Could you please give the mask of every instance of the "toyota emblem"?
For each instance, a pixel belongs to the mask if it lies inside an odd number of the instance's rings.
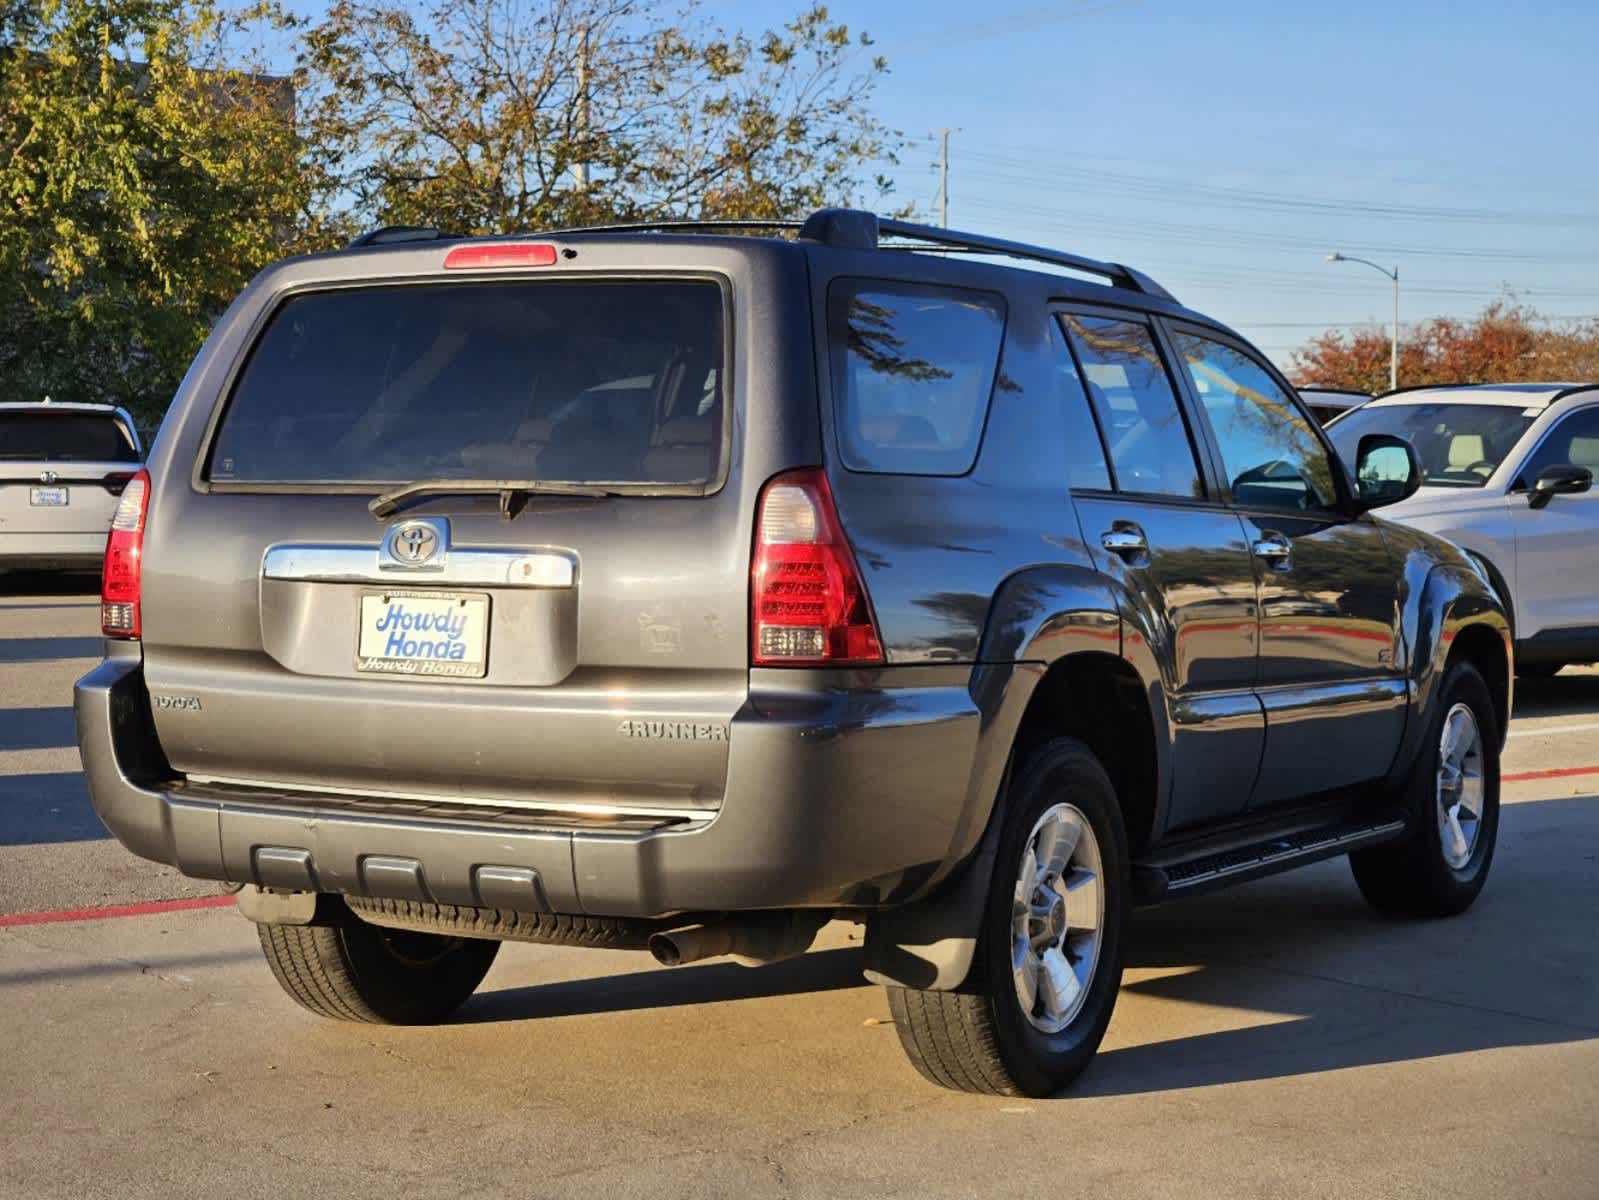
[[[440,548],[440,537],[432,526],[418,522],[399,525],[391,535],[391,553],[396,560],[410,566],[420,566],[432,560]]]
[[[40,483],[45,484],[54,484],[58,478],[57,472],[46,470],[40,473],[39,478]]]

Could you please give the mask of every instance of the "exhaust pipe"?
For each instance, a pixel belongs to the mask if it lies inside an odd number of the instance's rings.
[[[828,911],[796,910],[743,915],[705,924],[653,934],[648,940],[648,948],[658,962],[666,966],[678,966],[710,958],[729,956],[744,966],[758,966],[803,954],[810,947],[820,929],[832,917]]]

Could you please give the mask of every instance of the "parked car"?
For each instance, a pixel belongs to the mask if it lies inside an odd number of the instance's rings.
[[[1423,471],[1423,486],[1412,498],[1385,511],[1385,517],[1457,542],[1481,563],[1512,612],[1518,674],[1549,677],[1567,664],[1599,661],[1599,498],[1591,490],[1594,470],[1599,469],[1599,385],[1553,383],[1419,388],[1386,395],[1339,421],[1329,432],[1334,442],[1346,454],[1371,432],[1403,436],[1416,445]]]
[[[0,569],[84,570],[100,568],[111,521],[124,488],[142,461],[142,446],[128,412],[110,405],[44,402],[0,402]]]
[[[234,882],[280,985],[310,1011],[353,1021],[436,1022],[473,993],[504,939],[650,950],[668,965],[724,954],[757,964],[803,952],[830,916],[863,922],[866,975],[884,985],[904,1049],[928,1079],[968,1091],[1050,1094],[1082,1070],[1106,1032],[1125,960],[1131,909],[1348,853],[1362,893],[1381,911],[1435,917],[1463,911],[1484,885],[1497,833],[1499,755],[1511,706],[1509,622],[1480,566],[1447,542],[1372,516],[1420,483],[1412,449],[1390,436],[1362,440],[1352,477],[1282,377],[1240,337],[1123,265],[842,210],[824,210],[786,239],[643,227],[494,239],[384,240],[266,269],[220,320],[180,389],[148,469],[126,490],[108,549],[103,608],[108,658],[76,686],[79,736],[94,807],[125,846],[193,876]],[[954,246],[1039,267],[913,250]]]
[[[1308,386],[1297,388],[1299,395],[1312,416],[1323,426],[1371,400],[1370,394],[1337,389]]]

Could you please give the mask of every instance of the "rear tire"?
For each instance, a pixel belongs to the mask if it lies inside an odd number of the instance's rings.
[[[331,916],[316,925],[258,925],[258,934],[268,965],[285,992],[306,1009],[327,1018],[381,1024],[426,1024],[439,1021],[460,1006],[483,980],[499,949],[499,942],[383,928],[363,922],[338,897],[324,897],[321,908]]]
[[[1494,853],[1499,817],[1499,734],[1496,712],[1486,682],[1469,662],[1457,661],[1446,671],[1423,744],[1406,785],[1405,810],[1414,826],[1404,840],[1349,855],[1352,871],[1364,898],[1378,911],[1391,916],[1440,917],[1462,913],[1473,903],[1486,881]],[[1453,729],[1452,739],[1475,736],[1476,754],[1460,753],[1464,769],[1446,761],[1446,725]],[[1463,791],[1455,787],[1456,776],[1464,777]]]
[[[1124,822],[1111,781],[1091,751],[1076,739],[1059,738],[1040,746],[1019,766],[1005,796],[1005,824],[973,966],[967,980],[955,992],[888,987],[890,1009],[903,1047],[915,1068],[930,1081],[959,1091],[1045,1097],[1060,1091],[1083,1071],[1095,1054],[1111,1019],[1122,973],[1124,936],[1130,907],[1130,870]],[[1051,873],[1049,849],[1076,837],[1062,868]],[[1024,1008],[1024,995],[1031,993],[1034,1003]]]

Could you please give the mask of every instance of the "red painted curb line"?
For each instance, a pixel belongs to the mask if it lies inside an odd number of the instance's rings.
[[[1599,774],[1599,765],[1543,770],[1506,774],[1500,778],[1503,783],[1570,777],[1585,775]]]
[[[0,915],[0,927],[83,921],[158,914],[171,912],[231,906],[235,903],[235,895],[224,895],[92,908],[71,909]]]

